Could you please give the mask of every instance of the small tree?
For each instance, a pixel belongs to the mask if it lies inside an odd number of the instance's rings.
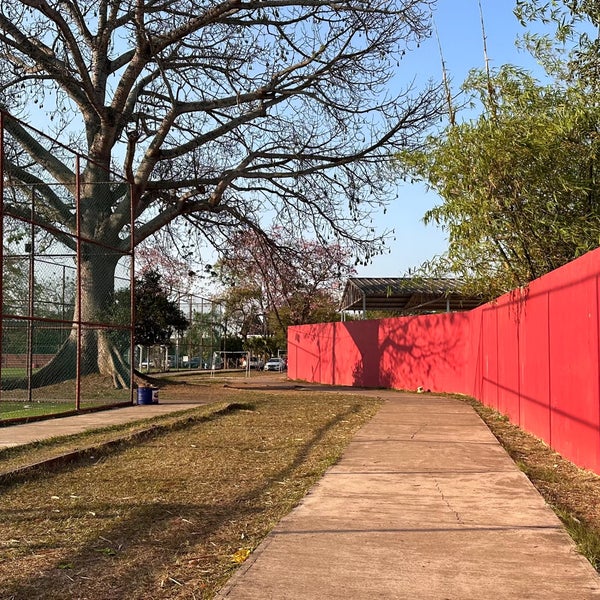
[[[134,337],[136,343],[147,346],[159,344],[167,344],[174,332],[183,332],[189,325],[188,320],[175,302],[169,299],[167,292],[160,283],[160,275],[155,271],[146,271],[136,282],[135,291],[135,303],[136,307]]]
[[[169,298],[168,292],[161,283],[161,276],[157,271],[148,270],[135,280],[135,302],[134,340],[136,344],[149,347],[160,344],[165,345],[169,343],[172,336],[175,332],[181,333],[188,328],[189,322],[177,304]],[[130,292],[128,288],[118,291],[115,295],[113,305],[113,315],[117,316],[116,320],[126,323],[129,317],[129,302]]]
[[[222,260],[215,265],[215,273],[225,287],[224,300],[228,307],[229,314],[244,316],[241,320],[246,334],[252,332],[252,327],[267,328],[270,333],[278,336],[280,345],[284,345],[287,326],[325,321],[336,319],[340,296],[346,278],[354,272],[350,252],[337,243],[324,244],[313,240],[307,240],[290,237],[282,228],[274,228],[269,233],[268,240],[255,232],[249,231],[236,237]]]

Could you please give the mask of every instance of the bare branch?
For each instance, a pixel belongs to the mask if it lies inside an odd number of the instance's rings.
[[[131,184],[131,194],[120,188],[102,189],[96,179],[101,169],[84,169],[81,188],[88,190],[85,230],[112,240],[125,240],[132,201],[137,219],[136,243],[181,217],[200,223],[204,234],[214,239],[237,222],[266,231],[265,215],[295,227],[301,222],[325,239],[329,235],[346,239],[366,254],[380,243],[380,235],[369,230],[368,217],[392,198],[385,165],[397,149],[417,147],[427,127],[445,111],[442,87],[433,85],[417,92],[407,84],[393,95],[388,84],[398,73],[404,53],[430,33],[431,0],[372,0],[368,2],[331,2],[327,0],[218,0],[214,2],[151,0],[85,2],[81,0],[12,0],[0,14],[0,61],[7,76],[1,78],[3,94],[19,98],[25,111],[27,97],[45,98],[44,111],[55,105],[56,124],[47,123],[47,131],[69,131],[78,150],[104,169],[118,165]],[[61,183],[71,184],[75,176],[64,164],[9,121],[12,133],[36,162]],[[96,198],[91,190],[101,190],[103,195]],[[69,215],[56,211],[66,221]]]

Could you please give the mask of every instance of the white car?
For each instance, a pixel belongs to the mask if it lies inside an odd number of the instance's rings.
[[[281,358],[277,357],[271,357],[264,366],[264,371],[285,371],[286,367],[285,361]]]

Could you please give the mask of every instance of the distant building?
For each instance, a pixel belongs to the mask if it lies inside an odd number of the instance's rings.
[[[440,278],[364,278],[352,277],[347,280],[340,306],[340,312],[344,321],[348,312],[360,312],[363,319],[368,311],[388,311],[396,314],[407,315],[470,310],[486,302],[480,297],[464,294],[461,290],[462,284],[459,280]]]

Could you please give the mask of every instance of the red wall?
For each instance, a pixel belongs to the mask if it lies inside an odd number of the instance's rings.
[[[517,290],[473,311],[367,321],[342,322],[291,327],[288,333],[288,375],[294,379],[340,385],[405,389],[423,388],[435,392],[467,393],[508,416],[512,422],[541,438],[562,454],[577,464],[600,473],[600,321],[599,317],[600,275],[600,248],[532,283],[527,290]]]

